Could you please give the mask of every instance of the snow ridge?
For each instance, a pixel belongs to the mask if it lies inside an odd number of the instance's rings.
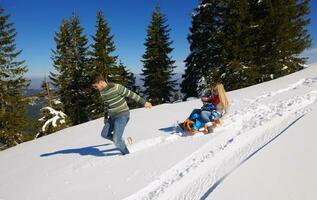
[[[252,103],[260,100],[264,98],[276,96],[277,95],[288,91],[296,89],[301,86],[306,85],[313,83],[315,83],[317,80],[317,78],[307,78],[305,79],[301,79],[295,83],[290,85],[289,87],[285,88],[272,92],[268,92],[252,100],[248,100]]]

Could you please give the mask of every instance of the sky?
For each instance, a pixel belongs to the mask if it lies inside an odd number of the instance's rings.
[[[200,0],[0,0],[0,6],[5,9],[5,13],[11,13],[10,22],[13,22],[18,34],[16,40],[17,49],[23,51],[18,60],[25,60],[29,70],[26,76],[30,78],[42,78],[50,72],[54,70],[52,64],[52,49],[55,49],[54,34],[59,30],[62,20],[70,18],[74,10],[79,17],[82,26],[90,44],[92,43],[91,36],[95,34],[96,26],[96,18],[97,12],[100,8],[104,12],[105,18],[111,29],[111,34],[114,35],[114,42],[117,49],[113,55],[118,55],[120,60],[134,73],[141,73],[142,67],[141,59],[145,51],[144,42],[146,38],[146,30],[151,18],[151,14],[158,2],[161,8],[161,12],[166,16],[170,30],[170,37],[173,42],[171,46],[174,49],[171,54],[172,58],[176,61],[176,73],[183,73],[184,69],[184,60],[189,53],[189,45],[187,37],[191,23],[191,15],[195,6],[196,8]],[[312,47],[304,51],[302,55],[309,57],[308,63],[312,63],[317,62],[317,29],[312,27],[317,27],[317,7],[316,0],[311,0],[311,24],[307,27],[313,40]]]

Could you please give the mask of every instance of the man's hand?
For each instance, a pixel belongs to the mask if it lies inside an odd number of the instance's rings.
[[[104,117],[104,123],[105,125],[108,121],[108,117]]]
[[[150,108],[148,109],[152,108],[152,104],[149,102],[145,102],[144,107],[146,108]]]
[[[108,121],[109,117],[108,112],[105,112],[104,117],[104,123],[105,125]]]

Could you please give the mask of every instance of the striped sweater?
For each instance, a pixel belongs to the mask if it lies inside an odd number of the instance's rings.
[[[125,99],[125,97],[127,97],[143,105],[145,104],[146,100],[141,97],[135,93],[131,91],[125,87],[119,84],[112,83],[108,83],[108,84],[105,89],[100,92],[101,95],[104,101],[106,114],[107,114],[111,117],[115,117],[120,115],[121,114],[129,112],[129,108]]]

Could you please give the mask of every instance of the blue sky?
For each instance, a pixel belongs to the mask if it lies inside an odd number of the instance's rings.
[[[27,77],[32,78],[37,77],[41,78],[53,71],[51,56],[51,49],[55,49],[55,44],[53,39],[63,19],[71,17],[74,10],[80,18],[82,26],[87,37],[91,41],[91,37],[95,32],[96,20],[96,16],[98,9],[102,9],[106,20],[111,28],[111,32],[114,36],[114,41],[117,48],[115,55],[118,55],[120,60],[134,73],[140,73],[142,68],[142,62],[140,61],[145,50],[144,43],[146,36],[146,29],[150,21],[151,14],[158,1],[160,4],[162,13],[166,15],[167,19],[167,23],[171,29],[170,36],[173,41],[172,47],[174,50],[171,55],[176,62],[177,67],[176,72],[183,72],[184,68],[183,61],[189,53],[189,44],[186,38],[189,33],[189,29],[191,22],[191,14],[196,6],[197,7],[199,0],[0,0],[0,6],[4,8],[6,13],[10,13],[12,15],[10,19],[18,33],[16,40],[17,48],[23,50],[20,59],[25,59],[29,70]],[[308,28],[313,40],[313,46],[302,54],[310,57],[308,63],[312,63],[317,62],[317,29],[312,27],[317,27],[317,5],[311,2],[311,13],[310,17],[312,21]]]

